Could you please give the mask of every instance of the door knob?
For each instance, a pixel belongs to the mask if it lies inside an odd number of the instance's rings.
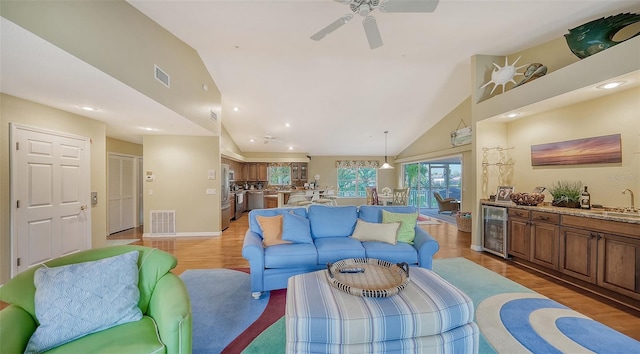
[[[81,212],[82,211],[86,210],[87,207],[84,205],[80,207]]]

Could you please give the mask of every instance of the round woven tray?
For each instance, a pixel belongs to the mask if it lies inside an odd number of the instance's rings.
[[[353,258],[327,264],[327,278],[330,284],[336,288],[351,295],[366,297],[388,297],[396,294],[406,287],[409,281],[409,267],[406,262],[394,264],[390,262],[382,260],[370,258]],[[358,272],[350,273],[343,272],[350,270]]]

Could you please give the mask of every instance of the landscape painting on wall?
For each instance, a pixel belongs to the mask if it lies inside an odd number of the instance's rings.
[[[566,165],[589,164],[618,163],[622,163],[621,138],[621,134],[615,134],[604,136],[587,138],[560,142],[536,145],[531,145],[531,158],[532,166]]]

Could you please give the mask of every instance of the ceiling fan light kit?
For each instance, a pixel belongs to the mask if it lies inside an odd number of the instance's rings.
[[[437,0],[389,0],[380,2],[380,0],[333,0],[342,4],[348,5],[353,13],[358,14],[363,17],[363,26],[370,48],[374,49],[383,45],[382,38],[375,18],[369,14],[378,8],[380,12],[397,13],[426,13],[435,11],[439,1]],[[313,40],[318,41],[339,28],[348,22],[353,18],[353,14],[346,14],[322,29],[310,37]]]

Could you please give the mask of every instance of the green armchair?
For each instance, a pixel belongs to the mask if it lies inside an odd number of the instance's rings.
[[[177,264],[176,258],[172,255],[154,248],[127,245],[94,249],[76,253],[47,262],[46,266],[53,267],[97,260],[122,254],[136,250],[140,252],[138,259],[140,299],[138,305],[144,316],[141,320],[120,325],[98,332],[90,334],[47,351],[48,354],[55,353],[171,353],[186,354],[191,353],[192,318],[190,300],[185,286],[181,279],[169,271]],[[0,354],[23,353],[27,343],[39,324],[36,318],[34,298],[36,289],[34,285],[34,273],[38,267],[34,267],[16,276],[0,288],[0,301],[11,304],[0,312]]]

